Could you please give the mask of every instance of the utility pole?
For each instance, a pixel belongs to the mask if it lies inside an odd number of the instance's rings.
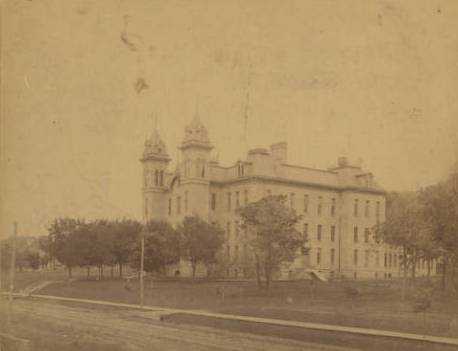
[[[16,245],[17,229],[18,225],[17,222],[14,222],[14,227],[13,231],[12,244],[11,263],[10,278],[10,287],[9,301],[11,305],[13,299],[14,281],[15,274],[16,258]]]
[[[3,270],[2,263],[2,243],[0,239],[0,293],[1,295],[2,287],[2,281],[3,277],[2,270]]]
[[[146,229],[143,229],[141,233],[141,254],[140,273],[140,307],[143,308],[144,304],[144,281],[143,277],[144,273],[144,251],[145,239],[145,235]]]

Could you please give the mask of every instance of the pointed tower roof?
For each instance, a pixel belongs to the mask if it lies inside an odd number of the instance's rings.
[[[142,161],[149,160],[149,159],[158,160],[169,161],[170,158],[167,152],[166,146],[161,138],[157,128],[155,128],[149,138],[146,139],[145,144]]]
[[[191,146],[195,146],[208,149],[212,149],[213,147],[210,142],[208,135],[208,131],[201,121],[197,111],[194,117],[190,124],[185,127],[185,135],[182,143],[180,147],[182,149],[187,148]]]

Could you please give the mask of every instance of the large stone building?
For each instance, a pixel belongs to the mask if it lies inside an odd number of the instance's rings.
[[[251,268],[247,263],[248,250],[244,240],[247,235],[239,230],[236,209],[250,202],[256,201],[268,195],[284,194],[288,196],[290,206],[303,216],[300,230],[307,236],[310,249],[306,254],[298,253],[297,259],[291,264],[286,264],[278,274],[281,278],[301,278],[312,270],[331,276],[344,276],[350,278],[381,278],[394,277],[400,275],[400,264],[399,251],[375,240],[372,229],[374,225],[385,218],[385,191],[376,184],[373,174],[362,170],[359,166],[349,164],[346,158],[340,157],[335,166],[325,170],[288,164],[287,156],[287,144],[283,142],[271,145],[269,149],[260,148],[249,150],[246,159],[224,168],[211,156],[213,147],[203,124],[197,116],[185,129],[184,139],[179,147],[181,157],[174,172],[167,168],[171,160],[166,147],[156,130],[146,142],[142,161],[144,169],[143,198],[145,220],[166,220],[175,224],[188,215],[196,214],[210,222],[217,222],[225,231],[225,245],[220,257],[220,267],[225,275],[232,277],[248,276]],[[182,275],[190,274],[184,263],[178,266]]]

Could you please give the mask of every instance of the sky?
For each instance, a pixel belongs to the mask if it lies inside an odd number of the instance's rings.
[[[447,175],[458,154],[458,2],[413,0],[395,1],[301,1],[250,0],[246,1],[182,1],[128,0],[71,1],[44,0],[40,1],[3,1],[1,11],[1,199],[0,236],[11,234],[13,221],[18,221],[20,235],[44,235],[51,220],[60,216],[99,218],[141,218],[141,156],[145,139],[152,132],[157,116],[157,126],[172,158],[177,159],[177,148],[183,137],[185,127],[197,111],[219,155],[220,163],[227,165],[245,156],[247,149],[287,140],[289,163],[321,168],[331,167],[339,156],[346,156],[374,174],[378,182],[388,190],[413,190],[439,181]]]

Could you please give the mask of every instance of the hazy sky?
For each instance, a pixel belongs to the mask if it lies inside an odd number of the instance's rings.
[[[196,105],[224,164],[228,164],[243,156],[247,147],[266,146],[277,141],[288,140],[290,162],[326,169],[341,155],[363,160],[364,167],[374,173],[379,183],[389,190],[413,189],[436,182],[445,176],[456,156],[458,121],[458,1],[324,1],[253,1],[133,1],[42,1],[4,1],[2,9],[2,161],[1,236],[11,232],[13,220],[18,220],[21,234],[45,233],[47,224],[55,216],[108,217],[124,216],[139,218],[141,213],[141,155],[145,137],[152,129],[151,113],[158,114],[160,131],[172,157],[177,158],[176,146],[182,140],[184,127],[195,113]],[[244,114],[247,90],[250,94],[247,126],[248,146],[244,142]],[[134,84],[141,78],[149,87],[137,92]]]

